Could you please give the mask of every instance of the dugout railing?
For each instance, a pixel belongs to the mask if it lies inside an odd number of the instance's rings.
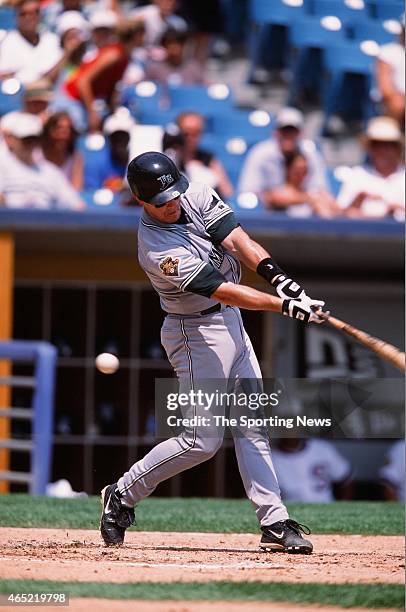
[[[39,495],[44,495],[51,475],[55,377],[57,353],[55,347],[46,342],[24,341],[0,342],[0,360],[9,360],[14,364],[33,364],[33,376],[13,375],[0,377],[0,386],[6,386],[12,388],[23,388],[32,390],[31,407],[0,406],[0,419],[31,421],[31,435],[29,439],[12,436],[12,427],[10,427],[10,437],[0,439],[0,449],[6,449],[10,452],[16,451],[30,453],[30,471],[24,472],[11,469],[0,469],[0,480],[17,483],[27,484],[29,493]]]

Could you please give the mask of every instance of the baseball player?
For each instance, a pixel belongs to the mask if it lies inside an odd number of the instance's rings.
[[[161,332],[162,344],[181,385],[192,387],[197,378],[226,380],[228,389],[244,381],[261,380],[260,368],[250,340],[244,329],[239,308],[274,311],[307,322],[321,323],[317,312],[325,303],[310,298],[300,286],[287,276],[264,248],[250,238],[237,222],[232,209],[222,201],[213,189],[201,183],[189,183],[170,158],[160,152],[146,152],[134,158],[128,166],[127,178],[137,203],[143,206],[138,235],[138,251],[139,261],[159,295],[162,309],[167,313]],[[206,426],[186,427],[181,434],[161,442],[127,471],[116,483],[107,486],[101,491],[102,512],[100,526],[105,545],[121,545],[124,541],[125,529],[135,522],[134,507],[153,492],[159,483],[212,457],[222,445],[223,431],[219,426],[208,431]],[[262,532],[260,546],[265,549],[308,554],[312,552],[312,543],[302,537],[302,532],[308,535],[311,531],[290,518],[281,498],[266,431],[259,427],[240,433],[232,431],[239,469],[247,496],[254,505]],[[263,277],[276,289],[277,297],[240,284],[240,261]]]

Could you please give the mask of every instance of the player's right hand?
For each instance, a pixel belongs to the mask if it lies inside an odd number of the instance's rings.
[[[306,322],[311,322],[319,324],[323,323],[323,320],[317,314],[317,310],[321,309],[325,305],[325,301],[313,300],[305,294],[303,298],[298,300],[296,299],[285,299],[282,304],[282,314],[286,316]]]

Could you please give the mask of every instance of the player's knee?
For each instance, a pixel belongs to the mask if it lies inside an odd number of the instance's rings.
[[[207,460],[214,456],[222,445],[222,439],[215,437],[209,437],[207,438],[197,438],[196,441],[195,447],[199,454],[202,460]]]

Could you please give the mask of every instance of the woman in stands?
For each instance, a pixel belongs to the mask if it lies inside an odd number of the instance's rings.
[[[117,29],[118,42],[107,45],[100,49],[92,60],[82,62],[78,69],[65,82],[64,87],[65,91],[70,98],[81,102],[87,113],[89,131],[97,131],[100,127],[102,119],[97,101],[102,100],[109,106],[113,105],[113,99],[116,85],[122,78],[130,62],[132,52],[138,47],[143,45],[145,27],[142,22],[126,21],[119,25]]]
[[[330,218],[336,216],[339,209],[332,195],[323,189],[308,190],[306,183],[309,171],[307,159],[301,152],[297,151],[285,158],[285,180],[284,184],[271,190],[264,199],[266,202],[266,207],[275,210],[285,210],[290,216],[301,217],[307,217],[313,214],[326,218]]]
[[[42,138],[42,151],[45,158],[60,168],[60,169],[75,188],[80,191],[83,187],[83,159],[81,154],[76,148],[76,133],[73,127],[71,118],[67,112],[57,112],[49,117],[44,126]]]

